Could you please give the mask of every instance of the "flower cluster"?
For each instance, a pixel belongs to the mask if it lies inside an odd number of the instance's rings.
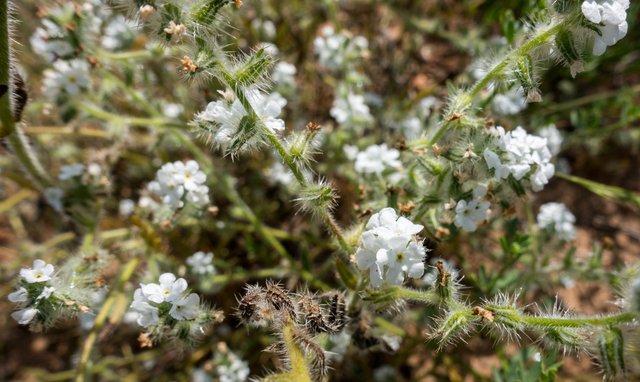
[[[171,273],[164,273],[159,278],[159,283],[140,284],[140,288],[136,289],[134,293],[134,299],[130,307],[132,311],[138,314],[137,319],[137,323],[142,327],[147,328],[156,324],[173,320],[195,320],[200,314],[200,297],[195,293],[186,294],[187,286],[187,282],[182,278],[176,279],[175,275]]]
[[[248,121],[247,111],[240,101],[229,91],[221,93],[224,99],[209,103],[204,111],[198,114],[196,118],[197,122],[212,125],[203,127],[213,133],[214,142],[222,147],[235,146],[251,146],[260,141],[255,121]],[[284,121],[278,118],[287,102],[277,91],[267,95],[254,87],[245,93],[248,101],[268,130],[275,133],[284,131],[285,127]]]
[[[206,179],[206,175],[200,170],[197,162],[190,160],[185,163],[178,161],[164,164],[158,171],[156,175],[156,179],[148,184],[148,190],[161,198],[164,205],[175,211],[184,206],[185,201],[189,202],[199,207],[206,206],[209,202],[209,188],[205,185]]]
[[[348,127],[357,127],[369,125],[374,120],[366,103],[363,95],[348,92],[337,96],[330,111],[330,115],[341,125]]]
[[[10,315],[21,325],[26,325],[35,321],[45,325],[49,325],[55,320],[55,316],[66,311],[75,313],[89,311],[83,304],[78,304],[70,297],[58,291],[54,281],[56,281],[55,270],[54,266],[40,259],[33,261],[32,268],[23,268],[20,272],[20,277],[17,290],[8,295],[9,301],[19,304],[20,309]]]
[[[189,266],[194,274],[200,275],[211,274],[215,272],[215,268],[213,264],[213,252],[205,253],[200,251],[195,253],[191,256],[186,259],[186,262]]]
[[[554,175],[555,169],[554,165],[550,161],[552,156],[547,145],[547,140],[541,137],[529,134],[521,127],[517,127],[514,131],[506,132],[502,127],[498,126],[494,131],[497,136],[499,154],[487,147],[484,151],[484,158],[489,169],[493,169],[498,180],[512,176],[519,181],[528,176],[533,191],[540,191],[548,182],[550,178]]]
[[[406,275],[412,278],[420,278],[424,272],[424,261],[426,254],[425,248],[414,236],[423,229],[422,225],[415,224],[403,217],[398,217],[396,211],[391,208],[384,208],[370,218],[362,235],[360,245],[355,254],[356,265],[363,270],[369,270],[370,282],[371,286],[375,288],[380,287],[384,281],[398,285],[403,283]]]
[[[341,70],[351,61],[359,59],[368,48],[368,42],[365,37],[359,36],[351,37],[345,33],[336,33],[332,26],[326,26],[321,29],[320,34],[313,42],[315,53],[318,55],[319,63],[323,66],[332,70]]]
[[[67,61],[57,60],[53,65],[53,69],[48,69],[44,71],[43,88],[43,92],[52,98],[56,98],[60,95],[65,95],[76,96],[90,87],[89,66],[85,60],[77,59]]]
[[[561,203],[546,203],[541,206],[537,217],[537,221],[540,228],[550,230],[556,233],[559,238],[563,240],[571,240],[575,238],[575,217],[565,205]]]
[[[357,147],[349,146],[345,147],[345,149],[348,153],[349,156],[355,158],[355,170],[360,173],[365,174],[381,174],[386,170],[391,169],[396,170],[402,167],[402,164],[400,160],[400,152],[397,150],[392,148],[388,148],[386,144],[368,146],[364,151],[358,151]]]
[[[478,225],[486,220],[491,205],[489,201],[483,200],[487,192],[487,186],[479,183],[473,190],[473,198],[469,201],[465,200],[461,200],[455,203],[455,213],[454,224],[458,227],[463,229],[468,232],[473,232],[477,229]]]
[[[597,56],[602,55],[608,46],[612,46],[625,36],[628,30],[628,25],[626,20],[627,14],[627,10],[630,5],[630,0],[585,0],[582,4],[581,9],[585,18],[598,26],[599,32],[594,34],[594,39],[593,54]]]

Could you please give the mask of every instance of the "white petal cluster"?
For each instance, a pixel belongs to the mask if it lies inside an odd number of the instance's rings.
[[[371,287],[377,288],[385,281],[391,284],[399,285],[403,283],[406,275],[412,278],[420,278],[424,272],[424,262],[426,251],[422,244],[416,240],[415,235],[423,229],[422,225],[415,224],[403,217],[398,217],[395,210],[391,208],[384,208],[370,218],[362,235],[360,245],[355,255],[358,268],[369,271]]]
[[[355,170],[360,173],[367,174],[381,174],[388,169],[397,169],[401,168],[401,163],[399,159],[401,153],[397,150],[392,148],[388,148],[386,144],[379,145],[372,145],[368,147],[363,151],[360,151],[355,154]]]
[[[44,71],[43,88],[43,92],[50,97],[54,98],[61,94],[65,94],[73,96],[78,95],[89,88],[90,84],[89,71],[89,65],[85,60],[77,59],[68,61],[58,60],[53,65],[53,69],[48,69]]]
[[[494,129],[498,139],[499,150],[504,154],[500,155],[488,148],[484,150],[484,158],[489,169],[495,170],[495,177],[500,180],[512,175],[515,179],[519,181],[528,176],[533,191],[540,191],[548,182],[550,178],[554,175],[555,169],[554,165],[550,161],[552,156],[547,144],[547,139],[527,133],[522,127],[518,127],[514,130],[507,133],[501,126]]]
[[[560,132],[554,124],[550,125],[542,128],[543,129],[538,130],[537,134],[541,137],[547,139],[547,145],[552,155],[557,155],[560,151],[562,146],[563,140],[562,134]]]
[[[52,62],[61,57],[66,57],[70,55],[74,52],[74,48],[68,41],[68,33],[63,26],[65,23],[70,22],[75,14],[75,7],[73,3],[64,3],[48,9],[49,17],[42,19],[42,26],[37,28],[30,39],[31,47],[35,53],[47,59],[47,61]],[[53,22],[54,18],[59,23]]]
[[[137,313],[137,323],[144,328],[157,324],[164,317],[160,317],[161,307],[165,306],[169,307],[168,315],[176,320],[193,320],[199,315],[199,309],[200,299],[198,295],[194,293],[186,294],[187,286],[187,282],[182,278],[176,279],[175,275],[171,273],[164,273],[159,278],[159,283],[140,284],[140,288],[136,289],[134,293],[134,299],[130,307],[133,312]]]
[[[468,232],[473,232],[477,230],[478,225],[484,222],[487,218],[490,206],[490,202],[482,199],[487,193],[487,187],[484,185],[478,185],[473,190],[473,197],[470,201],[464,200],[458,201],[455,205],[455,213],[454,224],[458,227],[463,229]]]
[[[297,72],[296,67],[292,64],[285,62],[281,61],[276,64],[273,70],[272,75],[272,80],[277,86],[288,87],[290,88],[295,86],[295,76]]]
[[[540,208],[537,218],[538,225],[543,229],[549,229],[556,233],[560,239],[568,241],[574,239],[576,233],[574,224],[576,219],[575,217],[563,203],[557,203],[554,202],[543,204]]]
[[[410,113],[410,115],[401,121],[397,126],[406,139],[411,140],[418,139],[422,133],[424,128],[423,124],[430,115],[434,109],[438,106],[439,102],[437,98],[433,96],[427,96],[420,100]]]
[[[19,305],[22,308],[12,313],[11,317],[16,320],[19,324],[24,325],[29,324],[33,319],[40,312],[39,305],[50,298],[55,293],[55,288],[46,284],[51,281],[54,276],[54,266],[39,259],[34,260],[31,268],[25,268],[21,269],[20,274],[19,287],[13,292],[8,295],[8,300]]]
[[[494,96],[492,103],[492,107],[495,112],[501,115],[515,115],[527,108],[527,102],[523,92],[522,87],[516,87],[506,92]]]
[[[45,261],[38,259],[33,261],[32,268],[25,268],[21,269],[20,273],[20,277],[24,279],[28,283],[38,283],[48,281],[52,278],[54,271],[54,266],[45,262]]]
[[[58,177],[59,180],[63,181],[75,178],[83,175],[85,168],[83,164],[74,164],[70,165],[65,165],[61,167]]]
[[[201,207],[209,204],[209,188],[204,184],[206,181],[206,175],[200,170],[197,161],[190,160],[185,163],[178,161],[164,164],[158,171],[155,180],[149,183],[148,190],[159,196],[164,204],[174,210],[184,207],[185,200],[197,206]]]
[[[583,14],[587,20],[599,26],[601,34],[595,34],[594,41],[593,54],[597,56],[602,55],[608,46],[612,46],[625,36],[628,30],[627,15],[627,10],[630,5],[630,0],[585,0],[582,4],[581,9]]]
[[[113,50],[121,49],[126,47],[132,43],[138,33],[136,30],[136,24],[132,21],[127,19],[121,15],[117,15],[107,24],[104,30],[104,34],[101,41],[102,46],[106,49]]]
[[[59,57],[65,57],[71,55],[74,50],[73,46],[68,42],[61,38],[65,36],[64,29],[54,22],[48,19],[42,19],[42,27],[38,27],[30,39],[31,47],[35,53],[43,57],[48,61],[51,62],[55,60]],[[66,4],[72,5],[70,2]]]
[[[43,195],[45,199],[50,206],[59,212],[63,210],[63,202],[64,192],[61,188],[55,187],[49,187],[43,190]]]
[[[201,275],[214,273],[215,269],[213,263],[213,252],[205,253],[200,251],[195,253],[191,256],[186,259],[186,263],[188,264],[191,269],[193,273]]]
[[[330,110],[330,114],[339,124],[349,126],[360,126],[368,124],[373,120],[370,110],[366,103],[363,95],[348,92],[344,97],[340,96],[335,99],[332,107]]]
[[[320,34],[313,42],[315,54],[317,54],[320,65],[332,70],[338,70],[343,68],[348,61],[356,59],[362,56],[363,52],[368,49],[368,42],[365,37],[359,36],[351,37],[344,33],[337,34],[332,26],[326,26],[321,29]]]
[[[243,117],[247,116],[247,112],[239,100],[225,92],[225,99],[220,100],[209,103],[204,111],[198,114],[197,119],[202,121],[213,122],[218,126],[214,139],[220,146],[227,146],[238,132]],[[279,93],[275,92],[270,94],[266,94],[256,89],[252,89],[246,92],[247,99],[257,114],[262,120],[267,128],[273,132],[281,132],[286,128],[283,120],[278,118],[287,102]]]

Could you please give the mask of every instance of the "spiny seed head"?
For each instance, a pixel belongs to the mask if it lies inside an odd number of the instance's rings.
[[[284,289],[277,283],[271,282],[273,281],[268,281],[265,288],[265,296],[268,302],[277,310],[284,314],[284,319],[295,319],[296,315],[296,305],[293,299],[289,295],[290,292]]]
[[[298,319],[298,323],[303,326],[313,335],[326,331],[327,325],[325,322],[325,315],[320,304],[315,301],[309,294],[302,294],[298,300],[299,312]]]

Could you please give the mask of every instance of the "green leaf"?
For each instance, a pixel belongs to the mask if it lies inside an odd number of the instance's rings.
[[[579,177],[562,173],[557,173],[556,176],[582,186],[593,193],[606,199],[622,204],[638,209],[640,209],[640,194],[616,186],[612,186],[600,183]]]

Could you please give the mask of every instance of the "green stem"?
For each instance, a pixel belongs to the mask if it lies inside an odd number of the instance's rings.
[[[13,87],[11,73],[11,39],[9,27],[9,0],[0,0],[0,86],[3,92],[0,96],[0,138],[7,138],[15,156],[22,166],[32,178],[35,184],[36,188],[41,190],[52,185],[52,181],[43,169],[34,153],[30,148],[26,138],[19,129],[13,115],[12,108],[11,99],[13,92]]]
[[[130,117],[125,117],[109,112],[87,103],[80,103],[79,108],[91,116],[97,118],[108,121],[120,123],[124,125],[145,127],[146,126],[165,126],[171,124],[170,120],[163,118],[152,118]]]
[[[530,326],[545,327],[561,327],[578,328],[586,326],[606,326],[617,325],[633,321],[639,318],[639,314],[628,312],[618,314],[600,317],[586,318],[577,318],[569,317],[565,318],[549,317],[543,317],[523,315],[520,316],[521,320],[526,324]]]
[[[0,138],[4,138],[14,132],[15,126],[11,109],[11,98],[12,90],[10,61],[11,63],[11,56],[9,24],[9,9],[8,0],[0,0],[0,86],[4,87],[4,94],[0,94],[0,122],[2,122],[0,129]]]
[[[106,322],[109,315],[118,295],[121,291],[125,284],[132,276],[139,262],[139,258],[132,258],[123,268],[119,278],[115,286],[105,301],[96,317],[94,324],[85,341],[82,347],[80,358],[76,371],[75,382],[84,382],[87,371],[87,368],[93,348],[96,342],[99,332]]]
[[[473,98],[492,81],[502,74],[504,70],[511,62],[516,57],[527,54],[547,41],[562,28],[565,23],[561,21],[553,24],[549,27],[531,38],[523,44],[509,53],[498,63],[480,80],[469,90],[469,95]]]

